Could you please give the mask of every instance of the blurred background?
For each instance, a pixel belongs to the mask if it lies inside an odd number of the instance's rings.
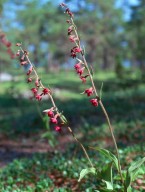
[[[53,90],[56,103],[69,121],[72,128],[78,137],[86,146],[91,145],[109,147],[113,146],[105,119],[100,108],[93,108],[86,97],[80,93],[90,86],[89,82],[83,85],[72,67],[77,62],[70,58],[70,50],[73,46],[69,41],[67,35],[68,24],[66,22],[66,16],[58,4],[62,2],[58,0],[27,0],[23,1],[17,0],[0,0],[0,35],[5,34],[8,41],[13,44],[9,49],[0,42],[0,150],[1,166],[15,158],[31,154],[37,152],[43,152],[60,148],[63,151],[67,150],[74,151],[76,155],[79,150],[65,129],[61,134],[57,134],[49,124],[48,119],[41,112],[52,105],[46,100],[38,102],[29,99],[31,95],[30,89],[32,85],[26,83],[26,72],[25,68],[21,67],[18,60],[12,56],[17,51],[16,42],[22,42],[23,47],[29,51],[30,58],[37,68],[40,76],[45,86],[50,86]],[[74,14],[75,21],[78,28],[80,37],[85,48],[87,61],[93,66],[95,83],[99,92],[103,82],[102,99],[110,116],[121,154],[126,148],[131,155],[130,158],[134,158],[136,154],[143,155],[145,118],[145,13],[145,0],[73,0],[73,1],[65,0],[64,2],[68,5]]]

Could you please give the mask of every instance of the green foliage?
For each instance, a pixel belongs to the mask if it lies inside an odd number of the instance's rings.
[[[84,167],[84,163],[87,164],[87,160],[83,158],[79,159],[75,158],[72,159],[72,157],[67,155],[67,154],[60,155],[58,154],[60,153],[56,152],[55,153],[41,154],[34,155],[32,158],[28,159],[15,160],[1,171],[0,174],[1,183],[0,184],[0,191],[3,192],[7,191],[10,192],[14,190],[18,191],[34,192],[32,191],[40,192],[49,191],[64,192],[68,191],[72,192],[72,191],[71,187],[75,187],[74,182],[77,184],[78,174],[77,170],[78,171],[79,171]],[[84,190],[88,188],[89,188],[89,184],[89,180],[85,182],[80,182],[79,189],[80,190]],[[62,183],[57,184],[57,180],[60,180],[58,179],[62,179]],[[52,178],[51,176],[53,176],[53,180]]]
[[[108,150],[96,147],[90,147],[90,148],[98,151],[103,155],[113,162],[117,170],[119,170],[118,164],[118,160],[114,154],[113,154],[109,151]],[[111,167],[113,166],[111,165],[110,165]]]
[[[80,176],[78,182],[80,182],[86,175],[90,174],[95,175],[96,173],[96,169],[94,168],[85,168],[87,169],[83,169],[80,173]]]
[[[52,134],[50,126],[48,121],[48,117],[47,116],[43,116],[42,119],[43,119],[44,127],[46,130],[41,136],[42,138],[46,138],[47,139],[49,144],[50,144],[51,147],[55,147],[57,143],[56,138],[55,140],[55,136],[56,135]]]
[[[112,169],[112,162],[107,164],[97,173],[97,178],[101,179],[104,183],[105,181],[106,187],[104,187],[108,190],[113,190],[113,184]]]
[[[133,181],[137,178],[139,174],[145,174],[145,171],[144,173],[143,168],[141,168],[142,165],[145,161],[145,157],[141,159],[131,164],[131,165],[128,169],[126,175],[125,185],[127,192],[130,192],[131,189],[129,188],[132,186],[130,186]]]

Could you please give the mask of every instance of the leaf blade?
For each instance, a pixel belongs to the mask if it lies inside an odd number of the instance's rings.
[[[79,183],[85,176],[86,175],[91,173],[91,174],[95,175],[96,173],[96,169],[92,167],[92,168],[81,169],[83,170],[80,172],[80,176],[78,180]]]

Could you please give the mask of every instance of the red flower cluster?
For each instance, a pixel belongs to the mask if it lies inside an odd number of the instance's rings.
[[[72,48],[71,51],[71,57],[74,58],[76,57],[76,54],[81,52],[82,50],[78,47],[76,46]]]
[[[93,89],[91,86],[90,88],[85,90],[84,93],[86,93],[88,97],[92,95],[94,90]]]
[[[71,19],[66,21],[70,25],[68,29],[68,34],[70,42],[74,43],[77,45],[75,46],[71,49],[71,56],[72,58],[76,58],[77,54],[80,53],[81,53],[82,56],[83,54],[83,52],[80,46],[79,38],[77,33],[76,32],[75,27],[72,21],[72,16],[73,16],[71,11],[70,10],[67,6],[66,4],[62,3],[61,2],[60,6],[66,9],[65,12],[66,13],[70,16]],[[76,72],[79,76],[82,81],[82,83],[86,83],[86,80],[89,75],[90,74],[85,74],[84,76],[84,73],[86,68],[83,62],[80,59],[80,62],[74,65],[74,67],[76,71]],[[92,94],[93,96],[94,91],[93,87],[89,87],[91,88],[85,90],[84,92],[89,98]],[[98,101],[95,97],[94,99],[91,99],[90,101],[93,106],[98,106]]]
[[[75,63],[74,67],[77,73],[78,75],[79,73],[80,78],[82,81],[82,83],[86,83],[86,78],[90,75],[87,74],[83,76],[82,76],[85,70],[85,67],[82,66],[82,62],[80,62],[76,64]]]
[[[93,106],[97,107],[98,105],[98,100],[96,99],[91,99],[90,101]]]
[[[56,114],[54,114],[54,110],[53,107],[49,109],[44,111],[48,116],[50,118],[50,122],[55,125],[54,127],[57,132],[59,132],[63,129],[61,129],[61,125],[59,125],[59,118],[58,120],[59,116],[56,112]]]
[[[76,38],[75,35],[70,35],[69,38],[70,42],[74,42],[78,40],[77,36]]]
[[[6,48],[7,46],[7,52],[10,56],[11,59],[14,59],[16,55],[14,54],[11,48],[11,44],[12,46],[11,42],[6,39],[6,35],[4,33],[0,33],[0,41]]]
[[[38,90],[39,86],[38,88],[32,88],[31,90],[33,94],[33,96],[37,99],[35,100],[41,101],[43,95],[46,95],[51,93],[49,89],[48,88],[44,88],[40,94],[38,94]]]
[[[43,96],[46,95],[52,94],[51,93],[51,91],[47,88],[43,88],[41,92],[39,91],[38,93],[38,90],[40,90],[40,88],[44,87],[39,85],[41,85],[40,80],[38,77],[38,75],[37,75],[35,70],[34,72],[33,66],[29,61],[28,54],[29,54],[27,50],[21,51],[20,50],[22,49],[18,50],[16,55],[19,56],[20,56],[20,63],[22,66],[27,65],[29,65],[29,68],[26,74],[27,74],[28,78],[27,79],[27,83],[31,83],[33,80],[34,77],[35,79],[35,87],[31,89],[32,93],[33,93],[33,97],[31,98],[34,98],[39,101],[41,101]],[[35,78],[34,76],[33,78],[29,76],[32,74],[33,71]],[[18,43],[15,45],[19,47],[22,45],[19,43]],[[21,54],[22,51],[22,56]]]
[[[60,6],[65,8],[65,13],[69,15],[71,17],[73,17],[73,14],[70,10],[65,3],[61,3]]]

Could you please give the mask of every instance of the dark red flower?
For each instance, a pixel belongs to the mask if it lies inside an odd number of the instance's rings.
[[[21,46],[21,43],[16,43],[16,46]]]
[[[74,58],[76,57],[76,53],[80,53],[82,50],[78,47],[76,46],[72,48],[71,51],[71,57]]]
[[[27,80],[27,84],[28,83],[32,82],[32,78],[28,78]]]
[[[80,78],[82,81],[82,83],[86,83],[86,78],[84,76],[80,76]]]
[[[85,67],[84,67],[80,69],[77,69],[77,73],[81,76],[83,74]]]
[[[52,110],[49,110],[47,113],[48,116],[50,117],[54,117],[54,114]]]
[[[75,63],[74,68],[77,70],[81,68],[81,62],[80,62],[76,64]]]
[[[20,56],[20,50],[18,50],[16,54],[16,56]]]
[[[36,80],[35,82],[35,86],[38,87],[39,87],[39,80]]]
[[[71,34],[73,31],[73,27],[71,25],[68,29],[68,35],[72,35]]]
[[[80,53],[82,50],[78,47],[74,47],[73,50],[75,53]]]
[[[66,7],[68,6],[64,3],[60,3],[60,6],[62,7]]]
[[[8,41],[5,43],[6,47],[11,47],[12,43],[11,45],[11,42]]]
[[[93,88],[92,87],[88,89],[86,89],[84,93],[88,94],[87,95],[87,96],[91,96],[93,93]]]
[[[55,128],[55,131],[60,132],[61,131],[61,127],[57,125],[58,126],[53,127]]]
[[[42,96],[38,94],[34,97],[39,101],[42,99]]]
[[[25,57],[25,54],[23,54],[20,60],[21,62],[24,61]]]
[[[50,117],[50,122],[54,124],[57,124],[58,122],[58,121],[56,117],[52,117],[51,119]]]
[[[65,11],[71,18],[73,15],[73,14],[68,7],[67,9],[66,7],[66,11]]]
[[[98,102],[97,99],[91,99],[90,101],[92,105],[97,107],[98,106]]]
[[[30,75],[32,73],[33,69],[31,66],[27,73],[27,75]]]
[[[90,75],[86,75],[84,76],[80,76],[80,80],[81,79],[83,83],[86,83],[86,78]]]
[[[32,94],[36,94],[38,90],[36,88],[32,88],[31,91],[34,93]]]
[[[71,52],[71,57],[74,58],[76,57],[76,53],[75,52]]]
[[[44,88],[42,92],[43,92],[44,96],[45,95],[51,92],[50,91],[48,88]]]
[[[74,35],[70,35],[69,38],[69,39],[71,42],[75,42],[75,36]]]
[[[71,21],[69,20],[65,21],[70,24],[71,24]]]
[[[25,61],[21,61],[20,63],[22,66],[27,64],[29,62]]]

